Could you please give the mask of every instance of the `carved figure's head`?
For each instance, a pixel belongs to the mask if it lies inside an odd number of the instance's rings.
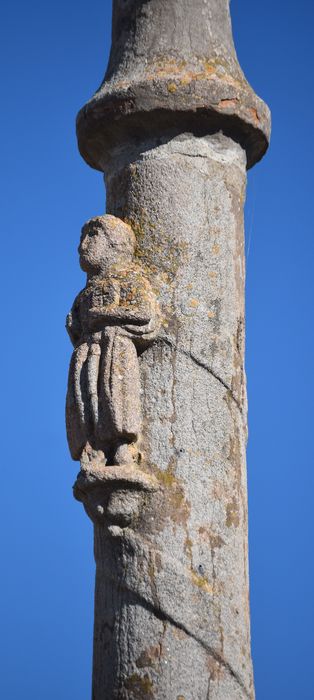
[[[88,274],[99,274],[106,271],[111,267],[124,265],[130,263],[134,254],[136,241],[135,236],[131,227],[120,219],[111,215],[102,215],[94,218],[90,220],[83,226],[78,250],[80,257],[80,267]]]

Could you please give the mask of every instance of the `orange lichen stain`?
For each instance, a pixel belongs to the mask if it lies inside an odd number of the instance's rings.
[[[183,87],[184,86],[188,85],[191,81],[191,76],[187,74],[180,79],[180,83]]]
[[[181,695],[178,695],[176,700],[185,700],[185,696]]]
[[[143,677],[137,673],[133,673],[125,682],[125,688],[130,691],[140,700],[153,700],[153,684],[149,676],[146,673]]]
[[[207,314],[208,318],[214,318],[215,316],[215,312],[213,311],[208,311]]]
[[[153,470],[154,475],[162,486],[165,488],[165,499],[163,515],[165,517],[170,517],[174,523],[185,526],[190,513],[190,503],[185,499],[183,487],[181,485],[178,479],[172,474],[170,469],[165,471],[155,467]]]
[[[223,484],[218,480],[214,480],[212,486],[212,498],[219,501],[223,499],[225,495],[225,489]]]
[[[247,111],[251,117],[255,122],[259,122],[260,120],[259,116],[256,109],[254,108],[249,108]]]
[[[156,469],[156,476],[159,481],[165,486],[171,488],[169,487],[175,486],[176,479],[175,478],[169,471],[162,470],[158,469],[157,471]]]
[[[216,279],[218,275],[217,271],[209,271],[208,274],[209,278],[214,279]]]
[[[211,549],[220,549],[225,543],[225,542],[221,537],[221,536],[216,534],[212,532],[207,528],[203,526],[202,525],[199,529],[199,533],[202,539],[209,542],[210,544]]]
[[[214,244],[212,248],[212,253],[216,255],[217,254],[220,252],[220,246],[218,244]]]
[[[205,61],[199,70],[186,71],[181,75],[180,80],[181,85],[184,86],[189,85],[193,81],[207,80],[213,78],[217,77],[216,74],[216,68],[207,61]]]
[[[130,225],[136,237],[137,243],[135,251],[135,260],[140,263],[142,269],[148,278],[158,275],[158,279],[170,285],[174,279],[179,268],[187,258],[189,247],[187,242],[183,242],[179,243],[172,240],[172,234],[168,232],[160,230],[156,231],[156,224],[149,219],[146,211],[142,208],[137,219],[133,217],[125,217],[124,221]],[[156,294],[160,290],[156,287]]]
[[[186,61],[182,60],[178,61],[171,57],[162,57],[153,62],[152,64],[148,65],[147,70],[152,71],[159,77],[168,76],[166,75],[179,73],[186,67]]]
[[[192,549],[193,543],[191,539],[187,536],[185,542],[185,546],[184,544],[185,551],[190,560],[192,560]]]
[[[226,518],[226,525],[230,528],[231,526],[238,527],[240,522],[239,511],[238,504],[235,497],[234,496],[232,500],[227,506],[226,513],[227,517]]]
[[[188,634],[179,628],[173,627],[172,631],[172,635],[181,641],[186,639],[186,634]]]
[[[177,90],[177,86],[174,82],[170,82],[169,84],[168,82],[167,88],[168,92],[173,93],[175,93]]]
[[[115,88],[118,89],[124,89],[124,88],[128,89],[130,86],[130,82],[125,80],[120,80],[115,83]]]
[[[245,79],[240,79],[230,75],[230,67],[229,62],[220,57],[209,59],[205,57],[201,58],[193,65],[189,66],[185,60],[178,60],[169,55],[167,56],[162,56],[150,62],[145,69],[145,80],[148,81],[177,78],[182,86],[188,85],[193,81],[205,81],[218,80],[238,89],[243,90],[247,90],[247,83]],[[133,83],[124,80],[115,82],[115,89],[128,90]]]
[[[219,109],[233,109],[237,106],[238,100],[237,98],[232,98],[234,99],[223,99],[219,101],[218,105],[217,105]]]
[[[189,306],[193,308],[197,308],[199,304],[199,301],[197,299],[193,298],[189,300]]]
[[[191,573],[193,583],[199,588],[212,595],[213,593],[213,588],[204,577],[200,576],[193,571]]]
[[[148,648],[141,653],[136,662],[136,666],[139,668],[154,667],[156,663],[160,659],[161,650],[160,645],[156,645]]]
[[[204,69],[208,75],[215,73],[215,68],[213,64],[209,61],[205,59],[204,64]]]
[[[209,60],[205,58],[199,60],[197,65],[188,67],[187,62],[183,60],[179,61],[169,56],[164,56],[148,64],[145,71],[145,76],[146,80],[165,79],[175,76],[179,79],[182,86],[187,85],[194,81],[220,80],[228,84],[238,88],[245,87],[244,83],[231,76],[228,71],[230,69],[228,63],[221,59],[213,59]]]
[[[220,679],[223,673],[220,665],[219,662],[211,657],[209,657],[208,660],[208,669],[210,673],[210,677],[212,681]]]

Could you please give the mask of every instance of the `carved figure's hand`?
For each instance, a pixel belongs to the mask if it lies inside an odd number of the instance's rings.
[[[134,311],[126,307],[113,306],[109,307],[94,307],[89,310],[89,318],[92,324],[96,324],[103,321],[105,325],[109,321],[112,323],[117,322],[117,324],[123,324],[130,323],[138,325],[144,325],[150,322],[150,318],[143,315],[137,311]]]
[[[79,321],[75,312],[76,311],[72,309],[69,313],[66,318],[66,329],[69,335],[71,341],[73,345],[76,345],[80,337],[81,333],[81,329]]]
[[[156,337],[160,327],[160,317],[156,316],[150,319],[148,317],[144,323],[140,324],[138,322],[136,326],[133,319],[131,323],[128,321],[123,327],[126,332],[135,335],[142,336],[146,336],[152,339]]]

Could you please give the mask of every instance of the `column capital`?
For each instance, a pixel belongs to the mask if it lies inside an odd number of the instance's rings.
[[[246,80],[238,62],[233,41],[228,0],[159,0],[113,0],[112,48],[104,81],[94,95],[80,111],[77,118],[77,132],[79,148],[82,156],[91,167],[104,171],[110,163],[112,149],[117,144],[148,139],[153,135],[188,131],[201,135],[222,131],[239,142],[246,151],[248,168],[261,159],[267,149],[270,135],[270,113],[268,107],[255,93]]]

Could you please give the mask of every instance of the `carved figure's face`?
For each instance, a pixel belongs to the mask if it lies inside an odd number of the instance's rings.
[[[95,227],[88,231],[83,231],[78,249],[80,257],[80,266],[86,273],[93,272],[98,273],[106,264],[110,263],[110,247],[108,239],[102,230]]]
[[[88,222],[83,228],[78,250],[80,257],[80,266],[87,274],[98,274],[107,270],[116,265],[126,264],[131,261],[134,252],[135,240],[133,232],[129,226],[119,219],[109,215],[98,217]]]

